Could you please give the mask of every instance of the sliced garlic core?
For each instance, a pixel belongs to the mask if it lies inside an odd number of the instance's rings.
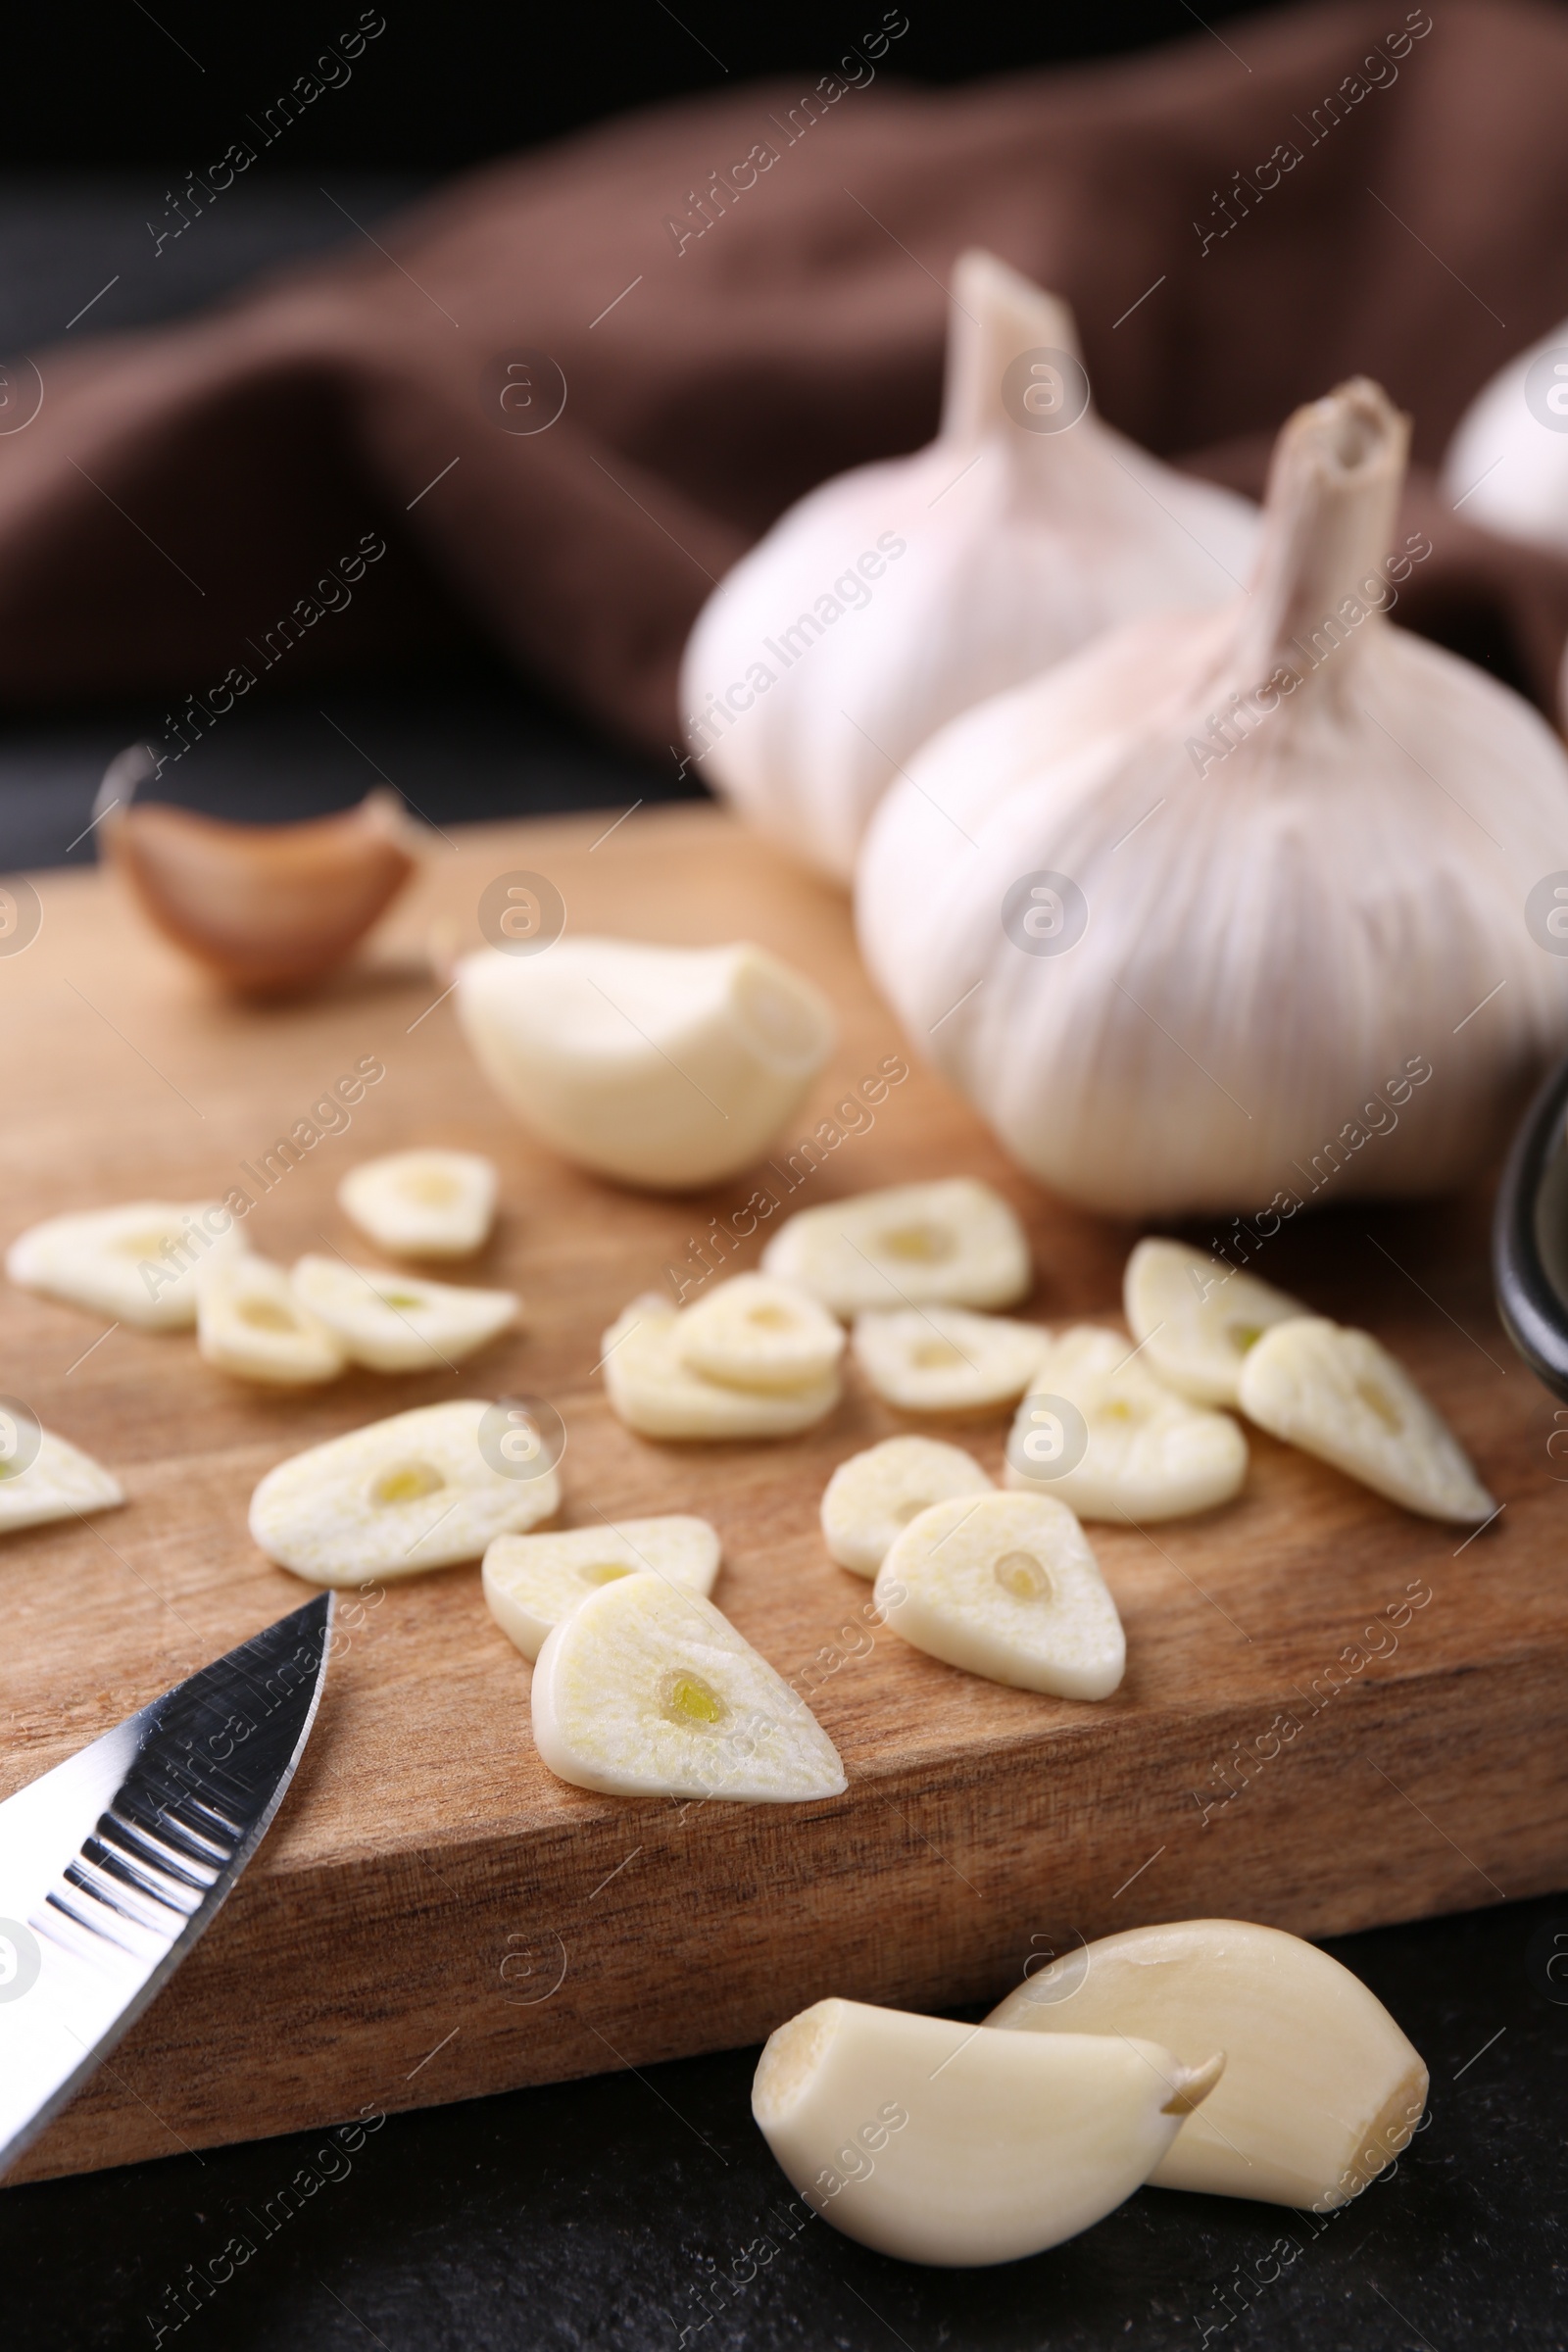
[[[295,1264],[291,1278],[295,1295],[306,1309],[334,1333],[351,1360],[373,1371],[396,1372],[448,1365],[478,1350],[515,1321],[521,1301],[511,1292],[446,1285],[416,1276],[359,1267],[334,1257],[308,1253]]]
[[[992,1481],[972,1456],[959,1447],[919,1436],[898,1436],[846,1459],[834,1472],[822,1495],[821,1523],[827,1549],[836,1562],[861,1577],[874,1578],[890,1545],[912,1520],[939,1500],[993,1492]]]
[[[1023,1491],[1045,1490],[1084,1518],[1139,1523],[1199,1513],[1233,1498],[1244,1483],[1249,1458],[1245,1436],[1231,1416],[1198,1406],[1164,1387],[1146,1370],[1131,1342],[1112,1331],[1085,1324],[1058,1334],[1043,1357],[1031,1390],[1019,1407],[1007,1445],[1006,1484]]]
[[[5,1259],[8,1278],[21,1287],[143,1329],[189,1329],[196,1323],[197,1273],[223,1255],[238,1252],[242,1246],[232,1213],[219,1200],[184,1202],[146,1201],[52,1218],[25,1231],[12,1245]]]
[[[910,1643],[953,1665],[999,1683],[1074,1699],[1100,1700],[1117,1690],[1125,1669],[1125,1640],[1117,1611],[1085,1534],[1071,1511],[1051,1496],[994,1492],[938,1502],[911,1521],[889,1546],[876,1577],[875,1597],[888,1622]]]
[[[295,1294],[287,1270],[258,1255],[229,1255],[200,1269],[197,1294],[197,1345],[203,1359],[235,1376],[271,1386],[306,1386],[329,1381],[342,1373],[348,1359],[335,1335],[306,1308]]]
[[[1279,1322],[1302,1316],[1308,1311],[1297,1300],[1248,1273],[1225,1266],[1210,1255],[1182,1244],[1152,1236],[1140,1242],[1130,1255],[1124,1275],[1124,1307],[1128,1324],[1150,1370],[1171,1389],[1200,1404],[1236,1405],[1243,1361],[1263,1333]]]
[[[709,1522],[693,1516],[669,1515],[542,1534],[498,1536],[484,1555],[481,1583],[493,1618],[526,1658],[536,1659],[548,1633],[598,1587],[636,1573],[654,1573],[673,1586],[705,1595],[710,1592],[720,1566],[720,1540]]]
[[[854,1356],[875,1391],[888,1402],[906,1411],[957,1414],[979,1412],[1016,1399],[1036,1377],[1050,1335],[1037,1326],[952,1306],[936,1305],[891,1312],[864,1311],[856,1318],[853,1337]]]
[[[707,1598],[647,1571],[610,1582],[588,1595],[549,1633],[539,1652],[530,1696],[538,1754],[550,1770],[572,1785],[608,1793],[760,1802],[809,1801],[843,1793],[848,1785],[837,1752],[802,1699]]]
[[[602,1338],[602,1362],[607,1394],[613,1410],[626,1426],[646,1436],[664,1439],[712,1440],[782,1437],[798,1433],[822,1419],[839,1400],[841,1390],[836,1369],[808,1386],[772,1392],[731,1386],[705,1378],[681,1360],[680,1318],[664,1297],[648,1293],[632,1301]]]
[[[681,1361],[703,1378],[736,1387],[771,1393],[816,1386],[833,1375],[846,1342],[842,1327],[808,1293],[763,1274],[751,1273],[733,1277],[679,1314],[677,1336]]]
[[[1214,2050],[1201,2070],[1187,2069],[1159,2042],[1114,2033],[1011,2037],[963,2024],[834,1998],[820,2001],[776,2030],[764,2047],[753,2084],[753,2114],[793,2187],[845,2235],[907,2262],[954,2267],[1003,2263],[1043,2251],[1094,2225],[1149,2179],[1224,2065]]]
[[[493,1223],[499,1181],[495,1163],[480,1154],[450,1150],[420,1149],[396,1152],[359,1164],[348,1172],[338,1186],[337,1199],[345,1213],[373,1244],[393,1256],[461,1257],[477,1252],[488,1239]]]
[[[248,1523],[255,1542],[271,1559],[319,1585],[347,1586],[404,1577],[480,1557],[498,1535],[529,1528],[550,1517],[560,1505],[560,1482],[553,1468],[530,1479],[502,1475],[480,1449],[481,1425],[491,1406],[479,1398],[420,1407],[389,1417],[294,1455],[264,1476],[253,1494]]]
[[[1490,1518],[1496,1506],[1445,1423],[1395,1358],[1370,1334],[1321,1318],[1305,1317],[1276,1326],[1259,1341],[1244,1361],[1240,1393],[1243,1409],[1260,1427],[1328,1462],[1396,1503],[1431,1518],[1466,1523]]]
[[[634,1185],[676,1190],[715,1181],[754,1164],[795,1113],[832,1050],[836,1028],[830,1004],[811,983],[756,945],[683,949],[603,937],[558,938],[545,954],[515,956],[491,947],[459,963],[457,1005],[463,1031],[492,1085],[523,1120],[569,1159]]]
[[[122,1504],[125,1498],[120,1483],[89,1454],[37,1425],[18,1426],[18,1416],[9,1408],[0,1418],[7,1448],[0,1460],[0,1534]]]
[[[1241,2196],[1324,2212],[1356,2195],[1406,2144],[1423,2115],[1428,2068],[1386,2009],[1358,1979],[1319,1948],[1279,1930],[1238,1921],[1202,1919],[1131,1930],[1070,1951],[1025,1981],[989,2016],[988,2026],[1054,2035],[1123,2033],[1158,2040],[1191,2063],[1212,2049],[1221,2034],[1228,2058],[1223,2078],[1200,2113],[1188,2121],[1150,2178],[1156,2186]]]
[[[991,1309],[1016,1302],[1031,1287],[1032,1269],[1026,1238],[1010,1206],[986,1184],[963,1177],[871,1192],[797,1212],[774,1234],[762,1255],[762,1270],[809,1292],[845,1321],[867,1309],[885,1310],[945,1303]]]

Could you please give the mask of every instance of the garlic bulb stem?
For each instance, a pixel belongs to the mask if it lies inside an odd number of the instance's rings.
[[[966,448],[977,444],[986,433],[1013,422],[1004,404],[1003,387],[1010,366],[1022,355],[1036,349],[1054,349],[1081,363],[1079,340],[1071,310],[1055,296],[1039,287],[985,251],[973,250],[961,254],[955,268],[941,429],[942,439]],[[1053,456],[1066,456],[1071,435],[1052,436],[1061,446]]]

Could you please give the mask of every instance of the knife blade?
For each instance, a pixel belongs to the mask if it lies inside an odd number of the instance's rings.
[[[323,1592],[142,1708],[96,1740],[0,1803],[0,2176],[79,2088],[165,1984],[216,1915],[270,1825],[295,1772],[320,1701],[336,1596]]]

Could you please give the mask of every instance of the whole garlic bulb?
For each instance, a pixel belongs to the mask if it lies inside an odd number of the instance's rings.
[[[724,579],[697,620],[684,661],[680,692],[704,777],[733,798],[747,816],[804,860],[846,882],[871,809],[910,755],[949,718],[1059,661],[1110,626],[1159,607],[1212,607],[1245,579],[1255,548],[1257,510],[1233,494],[1175,473],[1095,416],[1068,308],[985,252],[968,252],[956,266],[943,420],[937,439],[915,455],[859,467],[822,485],[788,512]]]
[[[1443,462],[1443,485],[1450,500],[1463,505],[1467,518],[1507,536],[1568,553],[1568,321],[1508,363],[1479,393],[1456,427]]]
[[[966,714],[928,745],[881,806],[860,858],[858,916],[865,959],[916,1041],[973,1101],[1021,1163],[1056,1190],[1104,1211],[1163,1215],[1264,1208],[1281,1187],[1299,1198],[1434,1192],[1456,1183],[1495,1151],[1516,1093],[1549,1053],[1568,1043],[1568,972],[1539,899],[1568,858],[1568,760],[1527,704],[1464,662],[1391,625],[1385,615],[1412,557],[1384,561],[1402,474],[1408,428],[1378,387],[1361,379],[1296,413],[1276,447],[1253,590],[1215,614],[1155,616],[1118,632],[1041,680]]]

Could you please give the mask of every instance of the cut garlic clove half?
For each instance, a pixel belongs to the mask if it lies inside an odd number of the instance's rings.
[[[1009,1205],[986,1184],[961,1177],[864,1194],[796,1213],[771,1238],[762,1256],[762,1270],[810,1293],[846,1321],[862,1311],[946,1303],[985,1308],[1008,1305],[1025,1296],[1033,1279],[1027,1240]]]
[[[803,1802],[842,1794],[848,1785],[837,1752],[802,1699],[706,1597],[645,1572],[611,1582],[583,1599],[548,1636],[539,1652],[531,1692],[533,1732],[540,1758],[558,1777],[579,1787],[612,1794],[760,1802]]]
[[[729,1279],[678,1316],[677,1343],[682,1363],[705,1379],[749,1390],[778,1392],[818,1386],[833,1375],[846,1342],[842,1328],[811,1296],[796,1287],[762,1274],[749,1273]]]
[[[1085,1325],[1058,1334],[1045,1353],[1031,1390],[1020,1405],[1007,1446],[1006,1485],[1023,1491],[1046,1491],[1084,1518],[1138,1524],[1202,1512],[1234,1497],[1244,1483],[1248,1459],[1245,1436],[1231,1416],[1197,1406],[1150,1376],[1131,1343],[1110,1330]]]
[[[515,1322],[521,1302],[514,1293],[439,1284],[424,1278],[358,1267],[336,1257],[308,1253],[292,1268],[292,1286],[302,1305],[335,1334],[352,1362],[379,1372],[401,1372],[450,1364],[476,1351]]]
[[[835,1023],[829,1003],[809,981],[753,944],[688,950],[604,937],[557,938],[545,954],[511,954],[493,946],[459,962],[456,1004],[463,1032],[490,1082],[521,1118],[568,1159],[631,1185],[677,1190],[711,1183],[755,1163],[796,1112],[834,1047]]]
[[[1136,1929],[1070,1951],[1023,1982],[987,2019],[987,2026],[1074,2038],[1090,2033],[1149,2036],[1192,2063],[1223,2041],[1228,2060],[1222,2080],[1199,2113],[1186,2122],[1151,2177],[1154,2185],[1246,2197],[1325,2212],[1354,2196],[1406,2145],[1425,2109],[1427,2067],[1386,2009],[1358,1979],[1316,1946],[1273,1928],[1229,1920],[1202,1919]]]
[[[1487,1520],[1497,1508],[1452,1435],[1399,1364],[1370,1334],[1315,1316],[1276,1325],[1245,1358],[1239,1392],[1243,1409],[1258,1426],[1330,1463],[1398,1504],[1429,1517],[1460,1523]]]
[[[471,1255],[484,1246],[493,1224],[499,1181],[495,1163],[478,1153],[422,1148],[396,1152],[357,1165],[338,1185],[337,1198],[345,1213],[368,1238],[388,1254],[446,1258]]]
[[[498,1535],[528,1529],[553,1515],[560,1503],[560,1482],[553,1468],[529,1478],[503,1474],[493,1467],[481,1444],[484,1418],[493,1408],[480,1398],[421,1407],[378,1421],[292,1456],[265,1475],[253,1494],[249,1517],[251,1536],[269,1558],[317,1584],[347,1587],[373,1579],[390,1580],[479,1558]]]
[[[695,1516],[670,1515],[542,1534],[507,1534],[494,1539],[483,1558],[482,1583],[487,1603],[496,1622],[524,1656],[534,1661],[550,1631],[602,1585],[638,1573],[655,1573],[674,1587],[706,1595],[710,1592],[720,1566],[720,1541],[710,1524]]]
[[[867,1580],[875,1576],[889,1547],[914,1518],[939,1500],[993,1492],[992,1481],[972,1456],[957,1446],[917,1436],[898,1436],[849,1458],[834,1471],[821,1499],[821,1525],[827,1548],[835,1562]]]
[[[602,1338],[602,1361],[607,1393],[612,1408],[627,1427],[652,1438],[690,1440],[776,1438],[793,1435],[819,1422],[839,1400],[841,1390],[836,1368],[810,1386],[771,1392],[728,1386],[706,1378],[681,1361],[679,1316],[662,1296],[649,1293],[633,1300]]]
[[[1117,2032],[1029,2037],[836,1998],[820,2001],[776,2030],[764,2046],[753,2084],[753,2114],[791,2183],[818,2214],[847,2235],[881,2252],[923,2265],[975,2266],[1013,2261],[1060,2243],[1103,2218],[1151,2177],[1193,2110],[1223,2077],[1224,2058],[1215,2044],[1200,2069],[1186,2067],[1163,2045]]]
[[[269,1385],[289,1387],[319,1384],[337,1378],[346,1367],[347,1355],[335,1335],[304,1307],[285,1269],[258,1255],[230,1255],[201,1269],[197,1293],[197,1343],[202,1358],[231,1375]]]
[[[125,1498],[121,1484],[90,1455],[40,1426],[26,1411],[7,1402],[0,1404],[0,1534],[122,1505]]]
[[[888,1623],[915,1646],[953,1665],[1002,1684],[1074,1699],[1102,1700],[1119,1687],[1125,1668],[1125,1641],[1118,1613],[1082,1528],[1070,1510],[1049,1496],[995,1492],[938,1502],[910,1522],[889,1546],[876,1577],[875,1598]]]
[[[874,1390],[888,1402],[908,1412],[975,1414],[1015,1399],[1028,1388],[1039,1368],[1051,1336],[1040,1327],[953,1306],[938,1305],[888,1312],[864,1311],[855,1319],[854,1356]]]
[[[1163,1383],[1196,1402],[1235,1406],[1244,1357],[1263,1333],[1276,1324],[1308,1312],[1298,1301],[1246,1272],[1225,1265],[1208,1254],[1176,1242],[1152,1237],[1141,1241],[1130,1254],[1124,1277],[1124,1307],[1128,1324],[1150,1370]]]
[[[232,1212],[219,1200],[182,1203],[144,1201],[107,1209],[62,1215],[33,1226],[13,1242],[6,1258],[7,1276],[18,1286],[141,1328],[164,1330],[189,1329],[195,1324],[197,1277],[202,1268],[242,1248]]]

